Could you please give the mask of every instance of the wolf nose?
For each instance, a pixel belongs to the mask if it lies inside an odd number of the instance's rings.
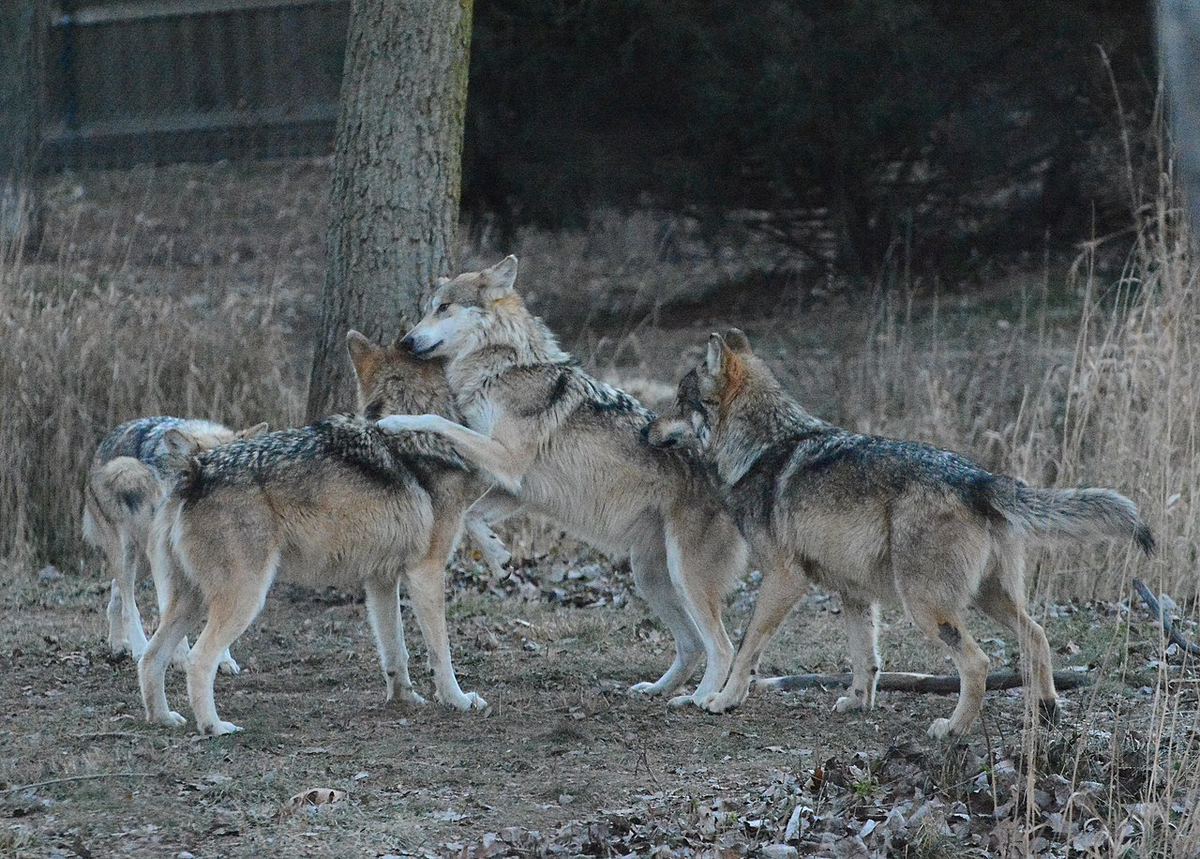
[[[405,350],[411,353],[415,352],[415,341],[411,335],[406,335],[400,342],[400,346]]]

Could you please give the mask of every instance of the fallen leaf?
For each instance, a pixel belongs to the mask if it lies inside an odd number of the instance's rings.
[[[311,788],[293,795],[282,807],[278,815],[280,819],[292,815],[302,808],[309,806],[320,806],[331,805],[343,801],[347,795],[344,791],[327,788]]]

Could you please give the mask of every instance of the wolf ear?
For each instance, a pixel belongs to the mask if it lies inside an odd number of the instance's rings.
[[[518,270],[518,261],[516,256],[510,254],[497,264],[481,272],[482,291],[485,299],[492,300],[498,300],[513,292]]]
[[[166,460],[174,468],[182,468],[198,451],[200,446],[194,436],[177,428],[169,428],[163,434],[162,443],[166,451]]]
[[[241,439],[250,439],[269,431],[269,422],[262,422],[253,426],[243,429],[236,433],[236,438]]]
[[[352,329],[346,334],[347,347],[354,370],[360,381],[372,373],[379,360],[380,347],[360,332]]]
[[[719,333],[714,332],[709,335],[705,365],[709,375],[715,377],[719,375],[723,367],[726,344]]]
[[[732,352],[743,354],[751,353],[751,346],[747,337],[743,331],[737,328],[731,328],[724,334],[724,343]]]
[[[451,281],[451,278],[443,275],[438,277],[435,282],[435,286],[440,287]]]

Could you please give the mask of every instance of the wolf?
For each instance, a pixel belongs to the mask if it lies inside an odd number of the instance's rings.
[[[238,431],[213,421],[162,416],[140,418],[121,424],[102,440],[94,455],[86,484],[82,529],[85,540],[105,554],[114,577],[108,609],[109,647],[114,656],[130,655],[137,661],[145,651],[147,640],[135,597],[135,585],[139,570],[147,566],[148,533],[153,513],[174,476],[168,464],[168,451],[164,439],[168,432],[179,433],[196,450],[205,450],[240,439],[250,438],[268,429],[266,422]],[[221,665],[231,673],[237,673],[237,663],[227,654]],[[165,605],[159,590],[159,613]]]
[[[152,562],[169,584],[165,614],[140,663],[139,679],[148,720],[170,726],[185,724],[184,718],[169,709],[163,685],[167,656],[190,626],[207,616],[205,627],[192,649],[187,666],[188,697],[201,735],[221,735],[241,729],[217,715],[212,691],[218,657],[255,619],[274,580],[365,589],[368,616],[376,639],[389,702],[397,695],[407,703],[425,703],[410,680],[397,585],[404,579],[429,653],[438,701],[461,710],[487,708],[485,698],[461,688],[452,668],[445,614],[444,572],[462,530],[465,511],[488,487],[446,441],[427,433],[386,434],[361,415],[332,415],[303,428],[283,430],[199,453],[178,433],[164,437],[179,462],[179,477],[157,512],[152,527]],[[395,346],[382,347],[351,330],[347,343],[357,380],[360,409],[366,415],[412,410],[458,416],[442,368],[422,362]]]
[[[439,281],[430,298],[426,315],[401,342],[420,359],[445,359],[446,374],[464,423],[436,414],[387,416],[378,425],[390,431],[429,431],[448,439],[460,454],[492,476],[507,495],[491,492],[483,504],[519,505],[528,512],[554,521],[572,534],[616,557],[628,557],[637,590],[675,636],[675,657],[661,678],[631,686],[633,694],[666,695],[679,689],[707,657],[707,666],[694,693],[671,699],[677,706],[719,689],[734,654],[721,617],[726,593],[745,569],[748,551],[733,520],[725,513],[712,484],[694,455],[649,447],[644,434],[653,416],[629,395],[591,377],[559,345],[543,321],[532,315],[515,289],[518,261],[511,255],[490,268]]]
[[[669,449],[696,445],[714,472],[725,502],[763,567],[762,588],[724,688],[699,703],[718,714],[744,702],[758,661],[775,629],[803,594],[806,578],[840,593],[845,607],[853,671],[852,689],[835,703],[838,712],[873,708],[880,661],[877,646],[878,606],[883,601],[899,601],[920,632],[950,653],[960,675],[960,697],[951,717],[934,720],[928,731],[935,738],[963,735],[980,713],[989,661],[963,624],[963,612],[972,603],[1018,637],[1027,687],[1045,717],[1054,718],[1057,705],[1047,637],[1027,611],[1023,557],[1027,545],[1054,541],[1131,540],[1149,556],[1155,549],[1153,536],[1130,499],[1104,488],[1036,489],[1008,476],[992,474],[965,457],[924,444],[857,434],[820,421],[789,396],[740,330],[711,335],[704,360],[680,381],[675,404],[647,429],[650,444]]]

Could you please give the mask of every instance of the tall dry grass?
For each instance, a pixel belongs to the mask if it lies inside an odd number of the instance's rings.
[[[68,263],[52,267],[28,265],[16,253],[5,253],[0,266],[0,463],[0,558],[13,562],[55,563],[65,567],[77,566],[84,552],[79,528],[83,481],[97,442],[112,428],[126,419],[153,414],[211,417],[238,426],[265,420],[288,426],[301,415],[307,365],[299,368],[285,343],[270,300],[256,301],[231,295],[214,308],[78,278]]]

